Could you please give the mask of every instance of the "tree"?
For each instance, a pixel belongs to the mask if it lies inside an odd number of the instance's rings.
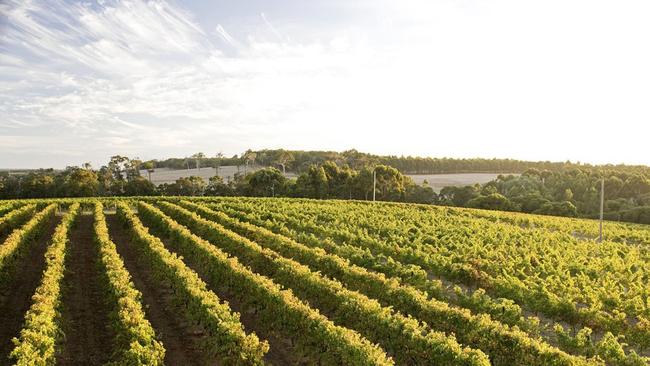
[[[205,181],[201,177],[195,176],[190,176],[177,179],[174,183],[165,187],[164,193],[167,195],[190,196],[198,196],[203,195],[206,185]]]
[[[353,198],[368,200],[371,196],[373,188],[373,173],[372,169],[368,167],[364,167],[355,175],[351,182],[353,194]]]
[[[151,173],[155,172],[154,171],[154,163],[151,161],[147,161],[141,165],[141,168],[147,170],[148,176],[149,181],[151,182]]]
[[[335,198],[351,198],[352,190],[352,183],[355,172],[350,169],[348,165],[340,166],[330,160],[322,164],[322,166],[326,176],[328,185],[327,190],[328,197]]]
[[[466,206],[467,202],[479,196],[480,185],[474,185],[472,186],[457,187],[451,186],[442,188],[440,192],[440,198],[443,204],[449,204],[461,207]]]
[[[156,188],[154,184],[149,180],[143,177],[137,177],[126,183],[125,188],[125,194],[128,196],[151,196],[156,194]]]
[[[322,166],[318,167],[316,165],[312,165],[309,170],[307,174],[308,178],[309,192],[309,197],[318,198],[326,198],[328,189],[328,180],[325,171]]]
[[[416,184],[412,183],[406,185],[406,194],[405,192],[406,201],[409,202],[425,204],[431,204],[437,201],[437,196],[433,189],[427,185],[420,186]]]
[[[245,177],[249,187],[249,194],[255,196],[274,196],[277,194],[283,194],[287,180],[279,170],[275,168],[265,168],[249,174]]]
[[[204,153],[203,152],[199,152],[194,154],[190,157],[193,158],[195,161],[197,170],[200,170],[200,161],[206,157]]]
[[[205,190],[205,196],[235,196],[235,191],[233,187],[225,183],[224,182],[222,176],[215,175],[209,179],[209,182]]]
[[[574,195],[571,189],[570,188],[566,188],[564,191],[563,198],[564,201],[570,201],[572,200]]]
[[[644,224],[650,224],[650,206],[638,206],[640,207],[635,207],[628,210],[622,212],[621,217],[623,220],[628,221]]]
[[[63,186],[63,195],[69,197],[87,197],[96,196],[99,190],[99,183],[97,175],[94,171],[75,167],[71,168],[68,168],[65,175]]]
[[[404,176],[396,169],[392,167],[384,165],[378,165],[374,168],[376,175],[376,185],[378,193],[378,198],[381,200],[400,200],[404,198],[405,188],[404,182],[405,184]]]
[[[511,201],[519,207],[521,211],[527,213],[531,213],[539,209],[550,201],[542,196],[539,192],[533,192],[520,196],[511,199]]]
[[[137,158],[130,159],[126,165],[126,175],[127,181],[131,181],[131,180],[141,176],[140,174],[140,170],[142,163],[140,159],[136,157]]]
[[[242,158],[245,163],[246,169],[247,171],[249,164],[253,166],[257,157],[257,153],[249,149],[242,155]]]
[[[538,214],[560,216],[573,217],[577,217],[578,212],[576,206],[572,203],[568,201],[561,202],[549,202],[545,204],[539,209],[534,212],[534,213]]]
[[[506,197],[498,193],[491,193],[491,194],[474,198],[468,201],[467,204],[468,207],[483,209],[493,210],[510,211],[516,209],[516,205],[515,205]]]
[[[650,193],[650,179],[638,174],[634,174],[626,180],[624,185],[622,189],[622,193],[625,197],[630,198],[648,193]]]
[[[55,179],[55,173],[51,170],[43,170],[41,171],[31,172],[23,177],[20,189],[21,191],[21,196],[32,198],[39,198],[52,197],[58,189]]]
[[[216,175],[219,175],[219,170],[221,166],[222,160],[224,158],[224,154],[222,152],[218,152],[215,157],[216,163],[215,170],[216,168]]]
[[[114,180],[125,180],[126,178],[124,173],[129,165],[130,161],[128,157],[117,155],[110,157],[108,165],[108,169],[113,176]]]
[[[277,164],[281,166],[282,168],[282,173],[286,175],[286,165],[290,162],[294,161],[295,160],[293,155],[290,151],[284,150],[280,150],[277,156],[276,160]]]

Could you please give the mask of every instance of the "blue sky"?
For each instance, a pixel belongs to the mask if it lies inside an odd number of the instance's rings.
[[[649,1],[562,0],[536,1],[471,0],[439,1],[410,0],[216,1],[31,1],[5,0],[0,3],[0,168],[64,167],[90,161],[97,167],[115,153],[145,159],[189,155],[195,152],[235,154],[249,148],[277,148],[343,150],[351,148],[381,154],[464,157],[507,157],[520,159],[650,164],[650,21]]]

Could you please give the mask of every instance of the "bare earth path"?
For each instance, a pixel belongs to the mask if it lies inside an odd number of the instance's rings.
[[[112,351],[113,335],[110,326],[109,314],[110,310],[106,302],[100,277],[98,259],[98,249],[93,240],[93,215],[79,215],[76,223],[70,233],[69,251],[66,256],[66,271],[64,277],[62,317],[65,337],[61,346],[62,351],[57,360],[57,365],[97,365],[108,362]]]
[[[29,245],[23,257],[18,260],[9,272],[8,281],[0,286],[0,365],[6,365],[10,364],[8,356],[13,348],[12,338],[18,336],[24,321],[24,316],[32,303],[31,298],[40,282],[45,265],[45,252],[55,228],[60,221],[60,217],[56,217],[46,224],[42,234],[37,240]]]
[[[260,327],[260,323],[257,316],[252,310],[247,308],[243,302],[236,296],[219,284],[212,283],[203,276],[198,266],[187,258],[184,258],[184,262],[191,268],[196,271],[199,275],[207,284],[209,289],[216,293],[222,301],[226,301],[234,312],[240,313],[240,320],[243,325],[247,333],[254,332],[260,339],[269,341],[270,349],[263,360],[269,365],[308,365],[313,364],[313,361],[303,358],[296,354],[290,340],[275,332],[272,332]],[[149,227],[145,224],[149,229],[152,234],[160,238],[163,242],[168,250],[178,255],[182,255],[177,249],[172,240],[153,227]],[[298,337],[301,335],[294,335]]]
[[[201,337],[192,333],[187,324],[183,323],[182,318],[172,305],[168,290],[160,286],[151,278],[146,267],[138,258],[138,253],[131,243],[131,236],[123,227],[115,215],[106,215],[111,240],[115,243],[119,254],[122,258],[135,286],[142,294],[142,301],[146,316],[154,328],[158,337],[162,342],[166,350],[165,359],[165,365],[200,365],[204,363],[203,357],[198,346]]]

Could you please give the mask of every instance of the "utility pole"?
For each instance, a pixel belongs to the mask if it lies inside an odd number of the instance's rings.
[[[599,235],[599,242],[602,242],[603,236],[603,219],[604,213],[603,215],[604,209],[604,176],[601,180],[601,187],[600,208],[600,214]]]
[[[377,169],[373,170],[373,202],[375,202],[376,196],[376,170]]]

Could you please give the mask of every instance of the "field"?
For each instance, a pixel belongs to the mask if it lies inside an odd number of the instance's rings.
[[[126,199],[24,200],[0,201],[0,364],[37,365],[89,365],[110,363],[120,365],[526,365],[649,365],[650,349],[650,227],[606,222],[604,242],[597,242],[598,223],[594,221],[409,204],[257,198],[164,198]]]
[[[459,186],[472,185],[477,183],[484,184],[492,180],[496,179],[499,173],[459,173],[455,174],[404,174],[412,179],[416,184],[421,185],[426,181],[437,193],[446,186]],[[151,180],[156,186],[165,183],[173,183],[178,179],[183,177],[196,176],[203,178],[206,182],[212,177],[217,175],[217,169],[210,167],[205,167],[198,169],[193,168],[189,169],[174,170],[165,168],[156,169],[151,174]],[[245,173],[245,168],[236,166],[223,166],[219,168],[218,173],[226,182],[232,180],[236,173]],[[284,175],[288,178],[296,178],[297,174],[288,172]],[[262,168],[256,166],[247,170],[249,173]],[[148,172],[141,169],[140,174],[145,177],[148,177]]]
[[[428,185],[434,189],[434,191],[439,192],[442,188],[450,186],[460,186],[473,185],[477,183],[484,184],[496,179],[500,173],[457,173],[453,174],[407,174],[417,185],[422,185],[426,179]]]
[[[217,175],[217,169],[212,167],[204,167],[197,169],[192,166],[190,169],[179,169],[157,168],[151,174],[151,182],[157,185],[168,183],[173,183],[178,179],[184,177],[197,176],[203,178],[206,182],[213,176]],[[263,167],[257,166],[247,168],[243,166],[221,166],[218,171],[218,175],[222,177],[227,182],[234,179],[235,174],[239,173],[243,174],[253,172],[262,168]],[[288,178],[295,178],[297,174],[291,173],[287,173],[284,175]],[[140,173],[143,177],[148,177],[148,172],[145,170],[141,170]]]

